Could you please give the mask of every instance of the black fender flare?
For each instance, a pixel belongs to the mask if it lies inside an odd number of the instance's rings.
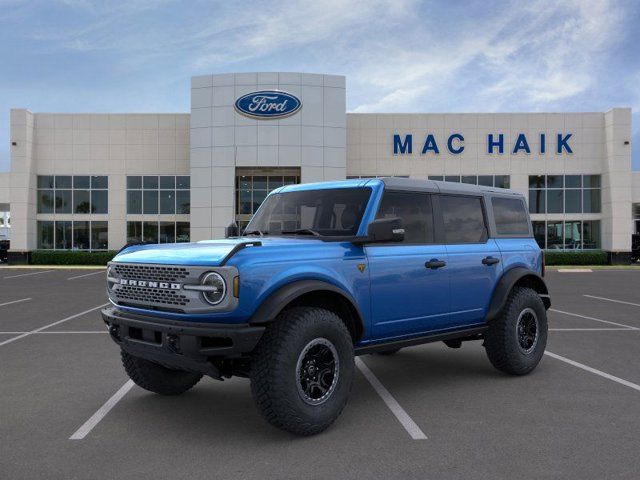
[[[505,305],[509,295],[517,283],[524,282],[536,290],[540,296],[547,310],[551,307],[551,302],[547,286],[543,278],[536,273],[524,267],[514,267],[505,272],[500,279],[494,291],[485,320],[488,322],[496,318]]]
[[[363,317],[357,303],[350,293],[330,283],[318,280],[298,280],[285,285],[270,294],[255,311],[250,320],[250,323],[258,325],[272,322],[283,309],[289,304],[298,298],[305,294],[317,291],[327,291],[341,296],[346,302],[357,325],[355,325],[357,331],[361,334],[364,330]]]

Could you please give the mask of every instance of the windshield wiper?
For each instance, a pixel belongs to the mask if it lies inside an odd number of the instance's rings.
[[[321,236],[320,233],[314,230],[306,228],[300,228],[302,229],[288,230],[284,230],[280,232],[283,234],[297,234],[306,235]]]
[[[257,235],[261,237],[262,237],[268,234],[268,232],[262,232],[261,230],[257,229],[256,230],[252,230],[243,232],[243,236],[252,235]]]

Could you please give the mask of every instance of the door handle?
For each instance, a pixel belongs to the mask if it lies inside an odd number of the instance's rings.
[[[484,265],[491,266],[496,264],[499,263],[500,260],[497,258],[493,258],[495,257],[488,256],[483,259],[482,262]]]
[[[434,270],[446,266],[446,262],[436,259],[431,259],[425,263],[425,267]]]

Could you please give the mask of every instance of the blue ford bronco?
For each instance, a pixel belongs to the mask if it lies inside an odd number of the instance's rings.
[[[464,341],[482,341],[490,362],[499,370],[516,376],[530,373],[544,354],[547,338],[546,312],[551,302],[544,280],[544,256],[535,241],[523,196],[509,190],[471,185],[397,178],[382,178],[283,186],[270,193],[240,236],[233,225],[227,229],[227,238],[188,244],[131,246],[123,249],[107,267],[107,290],[112,305],[101,311],[111,336],[120,347],[124,368],[132,380],[144,389],[168,396],[187,392],[205,375],[220,380],[233,376],[248,377],[258,410],[271,424],[295,434],[309,435],[321,432],[334,422],[346,404],[353,380],[355,354],[394,354],[404,347],[437,341],[458,349]]]

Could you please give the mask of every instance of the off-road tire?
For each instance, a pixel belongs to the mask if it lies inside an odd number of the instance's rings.
[[[389,356],[397,354],[402,348],[401,347],[399,348],[395,348],[387,350],[376,352],[377,355],[385,356]]]
[[[485,335],[484,345],[488,357],[493,366],[500,371],[514,375],[524,375],[529,373],[537,366],[543,355],[546,347],[548,327],[545,307],[537,292],[530,288],[515,287],[511,292],[505,305],[499,316],[490,322],[489,327]],[[517,330],[518,318],[528,309],[532,310],[537,318],[537,340],[528,353],[524,353],[523,349],[520,345]]]
[[[355,365],[353,342],[349,332],[342,320],[334,313],[321,308],[309,307],[294,307],[281,312],[273,323],[269,325],[254,352],[250,371],[251,390],[259,412],[273,426],[298,435],[308,436],[322,432],[336,420],[345,406],[351,389]],[[299,392],[298,383],[297,366],[306,346],[317,339],[327,339],[333,346],[338,357],[337,376],[334,386],[322,404],[310,405],[303,398],[303,394]]]
[[[202,376],[201,374],[178,370],[173,370],[152,362],[129,354],[121,350],[122,362],[126,372],[131,379],[139,386],[149,391],[164,395],[176,395],[184,393],[198,383]]]

